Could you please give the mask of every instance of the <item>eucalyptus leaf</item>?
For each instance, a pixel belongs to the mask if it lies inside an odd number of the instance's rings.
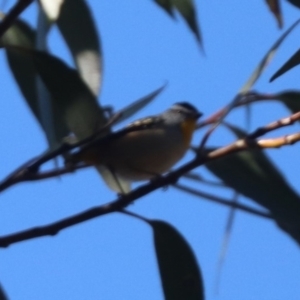
[[[293,199],[300,204],[300,199],[297,194],[289,185],[282,174],[263,151],[256,149],[255,150],[239,152],[234,154],[229,155],[216,161],[210,162],[205,166],[228,185],[233,188],[238,192],[254,200],[260,204],[270,209],[274,213],[271,208],[263,204],[265,203],[274,202],[274,195],[279,198],[278,201],[282,201],[281,196],[285,195],[291,199]],[[233,134],[239,139],[245,138],[246,132],[238,127],[227,123],[226,127],[230,129]]]
[[[153,220],[148,222],[152,227],[154,234],[154,240],[156,253],[164,294],[166,300],[180,300],[184,299],[195,300],[204,300],[204,287],[201,272],[194,254],[188,243],[180,233],[173,227],[167,223],[162,221]]]
[[[60,137],[56,135],[55,129],[54,118],[54,112],[53,112],[51,95],[39,76],[37,76],[36,81],[36,89],[38,101],[39,110],[39,114],[41,119],[42,125],[46,134],[50,148],[50,149],[54,149],[59,146]],[[37,25],[36,36],[35,49],[38,50],[48,52],[48,35],[51,29],[52,25],[46,13],[40,5],[39,7]],[[44,0],[44,3],[49,3],[48,1]],[[50,9],[49,7],[46,9]]]
[[[17,20],[14,25],[9,28],[1,38],[1,44],[5,47],[5,51],[8,63],[11,71],[27,103],[37,119],[41,124],[39,115],[39,111],[35,86],[36,73],[34,65],[32,61],[25,60],[17,53],[9,46],[17,46],[30,49],[34,49],[35,39],[35,32],[27,23],[23,21]]]
[[[157,4],[163,8],[171,17],[174,17],[173,10],[172,0],[154,0]]]
[[[265,55],[252,74],[245,84],[244,84],[239,93],[243,95],[249,92],[250,90],[258,79],[269,63],[275,54],[276,51],[285,39],[299,23],[300,19],[299,19],[291,25],[279,38],[273,45]]]
[[[290,110],[294,113],[299,112],[300,110],[300,91],[294,90],[295,91],[291,90],[292,91],[286,91],[274,95],[274,99],[276,99],[280,101]]]
[[[55,120],[56,124],[67,126],[68,130],[74,133],[78,139],[82,139],[91,135],[104,125],[106,121],[102,110],[98,104],[97,100],[90,90],[83,81],[76,70],[66,65],[63,61],[56,57],[44,52],[24,49],[22,48],[15,48],[14,51],[18,52],[20,56],[33,62],[38,72],[49,91],[52,96],[53,102]]]
[[[161,7],[172,17],[174,17],[174,15],[173,11],[177,9],[178,12],[184,19],[193,33],[195,34],[196,38],[201,46],[202,46],[202,40],[201,33],[199,27],[197,23],[197,14],[195,5],[193,0],[153,0]]]
[[[289,2],[299,8],[300,8],[300,0],[288,0],[288,2]]]
[[[55,141],[51,142],[51,138],[48,136],[49,130],[45,129],[45,124],[42,119],[41,112],[41,108],[38,100],[37,87],[36,85],[37,75],[36,67],[34,61],[24,54],[25,48],[28,51],[33,51],[36,39],[36,33],[25,21],[17,20],[2,37],[1,42],[5,47],[6,56],[11,71],[28,105],[44,131],[47,138],[50,144],[60,144],[61,138],[68,135],[70,131],[63,122],[58,121],[54,113],[54,125]],[[53,102],[51,102],[52,110],[56,113],[55,109],[53,106]],[[23,51],[19,50],[23,48]],[[48,110],[46,113],[50,113]]]
[[[9,299],[7,295],[1,285],[0,286],[0,300],[9,300]]]
[[[78,70],[83,80],[93,93],[94,95],[98,95],[102,80],[102,58],[101,47],[96,27],[89,7],[86,1],[82,0],[65,0],[61,8],[61,12],[57,22],[58,27],[64,39],[70,50],[76,64]]]
[[[206,168],[223,181],[227,185],[235,190],[239,193],[253,200],[268,209],[274,216],[277,222],[282,228],[288,232],[300,243],[300,222],[299,218],[300,212],[300,200],[299,196],[292,188],[278,169],[261,150],[256,149],[251,151],[245,151],[232,154],[206,164]],[[210,151],[213,149],[206,149]]]
[[[268,5],[270,10],[273,14],[277,21],[279,28],[282,28],[283,24],[283,19],[281,10],[280,1],[278,0],[266,0],[267,4]]]
[[[129,118],[133,115],[135,114],[146,106],[150,103],[162,92],[165,87],[165,85],[164,85],[151,93],[135,101],[131,104],[129,105],[117,112],[120,116],[116,122],[116,124],[121,122]]]
[[[60,121],[65,123],[72,132],[80,139],[90,136],[103,126],[106,122],[103,112],[97,102],[97,100],[90,90],[82,80],[77,71],[69,67],[61,60],[54,56],[41,52],[33,52],[33,58],[39,74],[52,95],[54,100],[57,113]]]
[[[264,56],[249,78],[239,91],[238,93],[230,103],[227,107],[221,118],[215,126],[219,124],[224,120],[227,115],[242,97],[248,93],[259,78],[269,63],[273,56],[274,56],[277,49],[282,43],[285,39],[300,22],[300,19],[291,25],[289,29],[285,31]],[[248,110],[248,115],[250,115],[249,106],[247,106]]]
[[[298,49],[288,60],[278,71],[276,71],[274,75],[270,78],[270,82],[274,81],[276,79],[288,71],[300,64],[300,49]]]
[[[202,44],[202,39],[200,30],[197,23],[197,14],[195,5],[193,0],[172,0],[174,6],[185,20],[192,31],[195,35],[201,46]]]

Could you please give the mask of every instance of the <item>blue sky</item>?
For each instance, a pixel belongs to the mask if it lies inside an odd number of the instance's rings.
[[[281,33],[263,1],[245,1],[233,0],[222,3],[215,1],[196,1],[199,21],[203,33],[205,56],[201,51],[194,37],[180,18],[175,22],[151,1],[132,0],[126,1],[107,0],[103,1],[89,1],[102,39],[104,62],[104,78],[100,102],[118,109],[158,88],[167,81],[167,89],[150,105],[135,117],[157,113],[168,108],[172,103],[187,100],[193,103],[208,116],[229,102],[248,78],[256,65]],[[150,228],[139,220],[115,213],[73,227],[63,231],[54,237],[41,238],[13,245],[9,248],[0,250],[0,281],[12,300],[33,299],[106,299],[163,299],[153,245],[153,236]],[[164,220],[175,226],[186,238],[192,247],[202,269],[207,299],[231,300],[236,299],[250,300],[299,299],[300,258],[298,245],[288,236],[278,229],[274,223],[242,212],[237,212],[223,270],[218,295],[215,289],[215,283],[218,275],[217,266],[229,210],[213,203],[179,192],[170,187],[166,190],[159,190],[135,202],[127,209],[148,218]],[[106,188],[96,172],[90,168],[61,178],[32,183],[23,183],[10,188],[1,195],[0,235],[51,222],[114,199],[114,194]],[[47,145],[43,134],[30,113],[8,71],[3,50],[0,56],[2,129],[0,135],[2,142],[0,149],[1,164],[0,179],[24,162],[44,151]],[[296,68],[270,85],[269,78],[300,46],[297,42],[300,29],[298,27],[283,45],[268,69],[260,79],[254,89],[264,92],[275,92],[298,87],[300,71]],[[286,176],[295,190],[299,192],[299,178],[294,159],[300,150],[298,144],[278,150],[269,150],[268,154]],[[290,114],[282,105],[276,103],[256,104],[252,109],[251,130]],[[51,33],[50,47],[53,52],[71,63],[68,51],[60,38],[58,31],[54,29]],[[298,18],[300,11],[283,1],[283,14],[286,28]],[[235,138],[220,128],[209,141],[209,145],[220,146],[228,143]],[[241,109],[230,114],[227,120],[245,127],[245,111]],[[33,25],[36,21],[36,9],[34,5],[22,15]],[[223,197],[232,197],[232,191],[202,187]],[[298,131],[297,125],[278,132],[274,135]],[[215,178],[201,167],[198,172],[210,179]],[[244,204],[255,206],[249,199],[243,199]],[[195,136],[195,142],[200,140],[202,132]]]

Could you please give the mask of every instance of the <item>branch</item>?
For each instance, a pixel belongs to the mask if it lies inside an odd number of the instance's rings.
[[[239,98],[236,99],[238,100],[231,108],[231,109],[236,108],[243,106],[249,105],[253,103],[264,101],[274,101],[274,97],[273,95],[263,94],[259,94],[253,91],[243,95]],[[197,125],[197,128],[201,128],[208,125],[217,123],[228,111],[228,106],[226,106],[214,113],[210,116],[208,117]]]
[[[294,124],[295,122],[300,120],[300,112],[298,112],[286,117],[281,119],[277,121],[271,123],[263,127],[257,129],[252,133],[248,135],[248,139],[255,139],[271,131],[273,131],[280,128]]]
[[[211,122],[212,126],[209,129],[205,134],[200,144],[199,149],[201,151],[203,150],[210,136],[213,132],[221,123],[230,111],[240,103],[240,100],[246,95],[238,94],[237,94],[233,100],[229,104],[214,115],[213,122]],[[205,123],[206,125],[210,123]]]
[[[8,188],[13,185],[24,181],[28,181],[37,180],[54,177],[73,172],[78,169],[89,166],[91,165],[66,165],[62,168],[49,171],[42,173],[38,173],[39,168],[45,163],[76,148],[83,147],[80,149],[86,149],[102,143],[106,143],[111,140],[134,129],[130,128],[126,128],[120,131],[105,135],[103,138],[101,135],[109,130],[110,128],[122,115],[121,113],[117,113],[110,118],[107,123],[94,134],[76,143],[63,143],[61,146],[54,150],[41,155],[34,158],[22,165],[6,177],[0,184],[0,192]]]
[[[0,37],[2,37],[2,36],[6,31],[14,22],[18,17],[30,4],[34,2],[34,0],[18,0],[18,2],[14,5],[10,11],[4,18],[0,24]]]
[[[60,231],[66,228],[109,213],[120,211],[134,201],[162,187],[175,184],[182,175],[205,163],[225,156],[229,154],[245,150],[256,148],[264,149],[276,140],[275,146],[277,147],[290,144],[300,140],[300,133],[296,133],[291,135],[274,139],[268,139],[256,141],[249,141],[246,139],[239,140],[229,145],[210,152],[205,156],[198,155],[192,160],[178,169],[163,176],[159,176],[129,193],[121,196],[115,200],[107,204],[93,208],[81,213],[47,225],[30,229],[0,237],[0,247],[6,247],[14,243],[39,237],[51,235],[52,236],[56,234]],[[290,228],[287,220],[282,220],[275,219],[280,226],[291,235],[300,243],[300,237],[298,233],[298,228]]]
[[[178,183],[173,186],[178,189],[186,192],[191,194],[208,200],[216,203],[241,210],[248,213],[253,214],[257,216],[266,218],[271,219],[273,219],[273,216],[269,213],[257,210],[247,206],[233,201],[218,197],[214,195],[197,190]]]

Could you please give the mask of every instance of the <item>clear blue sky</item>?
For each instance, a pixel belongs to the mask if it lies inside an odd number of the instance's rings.
[[[168,88],[147,108],[135,117],[158,113],[175,102],[185,100],[192,102],[207,116],[228,103],[247,79],[264,54],[281,34],[264,1],[196,1],[198,13],[204,39],[205,55],[202,54],[194,38],[182,20],[173,21],[151,1],[132,0],[126,1],[107,0],[90,2],[102,38],[104,61],[104,80],[100,103],[112,105],[118,109],[157,88],[168,80]],[[0,280],[11,300],[38,299],[70,299],[74,300],[93,299],[113,300],[117,299],[144,300],[163,299],[152,240],[152,232],[147,225],[133,218],[115,213],[79,225],[63,231],[56,236],[36,239],[13,245],[7,249],[0,249]],[[224,267],[222,273],[219,294],[214,293],[217,274],[217,265],[229,213],[228,209],[177,191],[170,187],[167,191],[159,190],[135,202],[128,209],[148,218],[164,220],[174,225],[186,238],[194,250],[203,272],[207,299],[231,300],[235,299],[252,300],[299,299],[300,258],[298,245],[272,222],[241,212],[237,212]],[[19,184],[1,194],[0,211],[0,235],[6,234],[27,228],[51,222],[114,199],[115,195],[106,188],[96,172],[90,169],[60,178],[40,182]],[[0,179],[24,162],[46,150],[45,138],[26,106],[7,68],[3,51],[0,55],[1,93],[1,141],[0,154],[1,160]],[[299,88],[299,69],[295,69],[270,85],[267,80],[298,47],[299,27],[280,49],[274,60],[255,88],[262,92],[273,92],[291,88]],[[299,177],[294,160],[298,158],[299,144],[267,152],[276,162],[299,193]],[[288,111],[280,104],[257,104],[252,111],[252,129],[288,115]],[[51,33],[50,49],[70,62],[70,57],[56,30]],[[282,6],[286,28],[300,16],[300,11],[284,1]],[[223,145],[233,140],[231,135],[220,129],[209,141],[210,145]],[[239,110],[231,114],[228,120],[244,127],[245,111]],[[22,15],[33,25],[36,21],[36,8],[32,7]],[[232,192],[207,189],[226,198],[232,196]],[[203,167],[198,172],[210,178],[214,178]],[[294,132],[300,130],[296,126],[284,132]],[[243,199],[244,203],[255,206],[250,200]]]

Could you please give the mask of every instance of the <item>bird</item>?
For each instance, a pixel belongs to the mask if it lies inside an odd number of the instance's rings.
[[[91,147],[84,147],[71,156],[72,163],[84,162],[86,164],[95,166],[101,174],[107,185],[113,190],[120,194],[125,194],[131,192],[131,182],[150,180],[167,172],[183,157],[189,148],[193,134],[196,128],[197,121],[203,114],[196,109],[193,105],[187,102],[178,102],[173,105],[167,110],[159,114],[139,119],[129,124],[122,129],[115,132],[105,141],[93,144]]]

